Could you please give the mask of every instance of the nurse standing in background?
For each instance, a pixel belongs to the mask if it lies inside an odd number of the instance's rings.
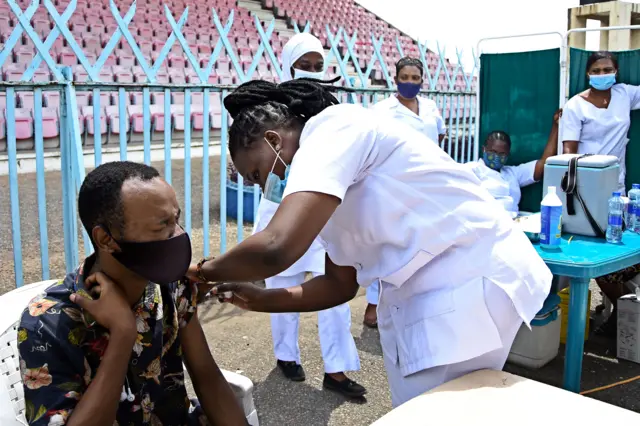
[[[574,96],[566,103],[562,120],[562,137],[564,153],[595,154],[614,155],[620,159],[619,191],[625,195],[626,161],[626,148],[629,140],[627,135],[630,127],[630,111],[640,109],[640,87],[624,84],[616,84],[618,69],[618,59],[610,52],[594,52],[587,61],[586,72],[590,88]],[[627,293],[625,283],[640,273],[640,265],[635,265],[621,271],[597,278],[596,282],[615,308],[609,319],[596,330],[596,334],[614,338],[617,333],[617,299]]]
[[[424,70],[422,62],[417,58],[405,57],[396,62],[396,75],[395,80],[397,87],[397,93],[375,104],[372,108],[381,111],[388,111],[396,118],[410,125],[433,141],[437,143],[443,140],[446,133],[444,121],[436,104],[433,100],[418,96],[423,82]]]
[[[505,131],[493,131],[487,137],[484,145],[482,158],[475,162],[466,163],[481,181],[481,185],[497,200],[503,205],[513,218],[517,217],[519,212],[519,204],[521,197],[521,188],[542,180],[545,162],[549,157],[557,154],[558,146],[558,123],[562,113],[561,109],[554,113],[552,125],[546,145],[540,158],[532,161],[514,166],[505,165],[509,157],[511,149],[511,138]]]
[[[335,307],[318,312],[318,329],[325,370],[324,387],[338,391],[349,397],[363,396],[366,391],[362,386],[346,377],[345,371],[360,370],[360,361],[351,331],[351,313],[349,305],[345,303]],[[324,50],[320,41],[309,33],[301,33],[292,37],[284,46],[282,56],[283,75],[282,82],[300,78],[311,78],[322,80],[324,72]],[[271,313],[271,322],[274,351],[278,366],[286,377],[293,381],[304,381],[305,375],[301,362],[298,341],[299,313]],[[320,242],[316,239],[305,254],[291,267],[275,276],[265,279],[266,287],[270,289],[290,288],[300,285],[304,282],[306,273],[311,273],[314,277],[323,274],[325,269],[325,252]],[[277,203],[268,200],[263,195],[258,208],[254,233],[260,232],[267,227],[278,207]]]
[[[410,57],[405,57],[396,62],[396,75],[395,80],[397,87],[397,94],[375,104],[372,108],[378,111],[387,111],[395,118],[402,121],[422,133],[435,143],[439,143],[444,139],[446,132],[445,123],[435,102],[427,98],[418,96],[420,90],[423,83],[424,70],[422,62],[418,59]],[[367,305],[364,316],[363,324],[371,328],[377,328],[377,315],[376,310],[379,294],[379,283],[375,282],[366,289]]]

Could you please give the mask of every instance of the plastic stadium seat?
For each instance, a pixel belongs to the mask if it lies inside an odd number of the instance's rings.
[[[171,83],[176,84],[185,84],[186,82],[186,77],[183,71],[181,70],[171,70],[169,74],[170,79]]]
[[[131,105],[127,107],[127,112],[130,118],[131,126],[131,131],[134,133],[143,133],[144,129],[143,114],[143,109],[141,105]]]
[[[43,138],[55,138],[59,136],[59,118],[58,109],[54,107],[43,107],[42,110],[42,124]]]
[[[109,135],[113,134],[118,136],[120,133],[120,115],[118,106],[109,106],[105,108],[105,112],[107,116],[108,127],[109,131]],[[124,118],[125,122],[125,130],[128,134],[130,127],[130,120],[127,112]],[[109,137],[109,143],[118,141],[116,140],[112,140]]]
[[[141,92],[132,92],[130,95],[131,100],[131,104],[136,105],[142,105],[143,101],[143,93]]]
[[[14,59],[16,63],[22,63],[29,64],[35,53],[35,51],[33,47],[25,45],[20,46],[16,46],[14,49]]]
[[[185,94],[182,92],[174,92],[173,94],[172,92],[172,97],[171,104],[177,105],[181,104],[184,105],[185,103]]]
[[[121,83],[134,83],[134,76],[130,68],[123,66],[113,67],[113,72],[115,81]]]
[[[90,104],[90,97],[91,97],[90,93],[86,92],[76,92],[76,100],[78,107],[82,107],[89,106]]]
[[[151,123],[151,127],[153,132],[164,132],[165,128],[164,115],[164,105],[151,105],[150,108]]]
[[[81,116],[83,117],[85,125],[84,126],[88,134],[92,136],[94,135],[94,112],[92,106],[86,106],[81,108]],[[107,131],[107,117],[104,108],[100,108],[99,113],[100,125],[99,134],[106,135]]]
[[[184,69],[186,65],[186,60],[184,56],[183,55],[169,54],[168,56],[169,64],[171,68],[180,69]]]
[[[159,105],[164,105],[164,96],[165,96],[164,92],[154,92],[156,93],[151,93],[151,100],[152,104]]]
[[[118,65],[128,67],[133,67],[135,64],[135,56],[127,50],[122,49],[120,50],[115,51],[115,56],[117,57]]]
[[[60,104],[60,95],[59,93],[55,91],[50,91],[52,92],[45,92],[43,95],[45,107],[55,108],[59,108]]]
[[[17,93],[18,103],[20,107],[20,108],[31,109],[33,109],[34,105],[34,93],[32,92],[19,92]]]
[[[31,109],[25,108],[15,108],[15,128],[16,140],[25,140],[33,138],[33,120],[31,112]]]

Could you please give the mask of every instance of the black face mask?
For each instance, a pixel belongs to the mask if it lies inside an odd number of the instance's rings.
[[[185,275],[190,265],[192,257],[191,245],[189,235],[185,232],[180,235],[163,240],[144,242],[134,242],[114,240],[120,247],[121,251],[112,253],[113,257],[124,266],[142,277],[154,283],[166,285],[182,279]]]

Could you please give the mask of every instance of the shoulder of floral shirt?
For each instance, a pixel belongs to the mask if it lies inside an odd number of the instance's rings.
[[[74,272],[67,275],[64,279],[60,280],[49,287],[42,293],[33,298],[26,307],[21,317],[20,328],[41,332],[40,330],[44,324],[53,321],[57,323],[68,323],[70,325],[80,319],[80,308],[69,299],[74,290],[74,285],[76,277],[76,273]]]

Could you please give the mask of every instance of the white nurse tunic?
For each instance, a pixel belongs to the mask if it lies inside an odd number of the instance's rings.
[[[625,191],[626,163],[626,147],[629,141],[627,136],[630,125],[630,111],[640,109],[640,87],[623,84],[616,84],[611,89],[611,99],[607,108],[599,108],[584,99],[579,95],[574,96],[566,103],[561,120],[562,141],[578,141],[578,154],[584,154],[589,153],[593,154],[614,155],[620,159],[619,189],[624,195]]]
[[[514,227],[510,216],[481,185],[479,180],[469,168],[455,162],[435,144],[428,143],[425,136],[408,126],[400,126],[389,116],[357,105],[343,104],[330,107],[308,121],[301,134],[300,145],[291,165],[284,197],[296,192],[319,192],[335,196],[341,203],[319,235],[333,263],[355,268],[359,285],[366,287],[376,280],[381,283],[378,322],[386,369],[395,406],[458,375],[480,368],[502,368],[521,321],[529,323],[541,307],[550,289],[552,275],[523,233]]]
[[[400,103],[397,96],[393,95],[373,105],[373,109],[379,111],[386,111],[396,118],[408,124],[426,136],[435,143],[439,143],[439,135],[446,134],[446,129],[444,121],[436,104],[433,100],[418,96],[418,115]]]
[[[490,168],[481,159],[476,162],[469,162],[464,165],[469,167],[480,180],[483,187],[515,218],[519,212],[519,204],[521,197],[521,188],[532,184],[536,182],[534,175],[537,160],[532,161],[515,166],[504,166],[499,172]]]

